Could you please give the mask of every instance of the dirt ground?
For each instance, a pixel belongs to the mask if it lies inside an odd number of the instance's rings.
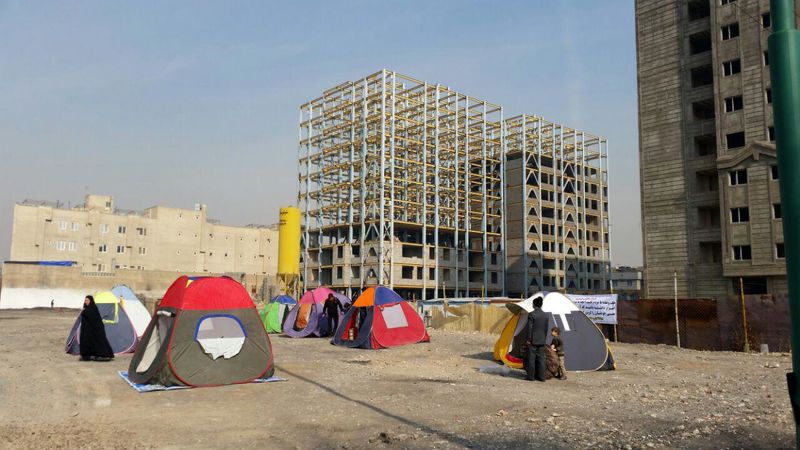
[[[785,354],[755,355],[703,352],[660,346],[617,344],[612,346],[619,369],[613,372],[571,373],[567,381],[526,382],[518,370],[506,377],[481,373],[477,369],[490,363],[495,336],[431,331],[431,343],[378,351],[337,348],[323,339],[291,339],[272,335],[277,374],[289,381],[139,394],[118,377],[117,370],[127,370],[130,354],[109,363],[86,363],[63,353],[64,342],[76,311],[60,310],[4,311],[0,312],[0,447],[20,449],[59,448],[230,448],[573,448],[577,447],[622,448],[678,447],[699,448],[773,448],[794,446],[794,432],[785,379],[791,359]]]

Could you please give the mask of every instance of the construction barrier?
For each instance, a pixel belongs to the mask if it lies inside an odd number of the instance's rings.
[[[678,316],[681,347],[700,350],[723,351],[759,351],[762,344],[767,344],[770,351],[786,352],[790,350],[791,329],[788,308],[788,298],[786,294],[746,295],[743,300],[739,296],[717,299],[678,299]],[[677,336],[675,322],[675,299],[644,299],[640,300],[619,300],[617,308],[618,325],[599,325],[607,338],[620,342],[677,345]],[[443,303],[423,305],[421,312],[428,326],[440,330],[499,334],[512,315],[502,303],[493,304],[476,302],[452,304]]]
[[[511,317],[511,312],[504,306],[497,306],[488,304],[472,303],[460,305],[435,305],[426,310],[430,313],[427,325],[435,329],[453,331],[465,331],[472,332],[476,331],[489,334],[499,334]]]
[[[762,344],[768,344],[770,351],[789,352],[791,328],[788,310],[788,296],[784,294],[744,295],[744,301],[739,297],[715,299],[678,299],[678,325],[681,347],[703,350],[758,351]],[[641,300],[619,300],[618,305],[618,324],[616,328],[616,339],[620,342],[677,345],[677,336],[675,322],[675,299],[645,299]],[[604,333],[613,340],[613,328],[604,326]]]

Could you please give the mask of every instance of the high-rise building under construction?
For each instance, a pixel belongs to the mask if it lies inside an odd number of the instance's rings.
[[[428,83],[384,69],[364,78],[336,86],[300,107],[299,166],[299,205],[303,215],[302,275],[306,287],[329,286],[353,295],[366,286],[381,284],[390,286],[406,298],[469,297],[510,295],[517,296],[540,290],[596,291],[606,289],[608,273],[608,231],[606,141],[530,115],[504,120],[503,107],[436,84]]]
[[[536,116],[522,115],[505,121],[506,139],[506,229],[505,238],[507,253],[506,282],[508,291],[513,294],[549,290],[565,290],[569,292],[602,292],[608,289],[609,265],[609,221],[607,179],[607,139],[563,126]]]

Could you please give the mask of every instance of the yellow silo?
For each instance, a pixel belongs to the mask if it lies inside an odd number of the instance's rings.
[[[300,212],[298,208],[292,207],[280,208],[279,223],[279,244],[278,267],[278,278],[287,292],[294,291],[295,286],[299,278],[300,242]]]

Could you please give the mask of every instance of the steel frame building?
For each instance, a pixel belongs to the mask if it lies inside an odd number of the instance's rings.
[[[540,290],[599,291],[607,289],[610,264],[608,245],[609,226],[607,192],[608,171],[607,166],[607,140],[534,116],[522,115],[506,120],[507,163],[506,170],[507,235],[506,242],[508,256],[507,287],[510,292],[527,296]]]
[[[522,212],[507,209],[507,188],[523,189],[516,180],[507,180],[506,156],[537,154],[526,143],[519,147],[518,120],[530,127],[523,117],[504,122],[502,107],[455,91],[443,85],[428,83],[384,69],[358,80],[340,84],[300,107],[298,204],[303,214],[303,240],[302,271],[305,288],[328,286],[354,296],[367,285],[386,284],[408,299],[491,296],[522,293],[527,287],[506,289],[508,265],[506,251],[508,239],[506,214],[521,216]],[[605,154],[605,140],[537,119],[556,131],[541,131],[539,163],[549,151],[553,158],[572,158],[572,167],[583,167]],[[606,232],[600,234],[601,262],[607,255],[607,210],[600,225]],[[598,169],[602,176],[605,187],[605,169]],[[522,254],[523,265],[531,257]],[[524,226],[527,216],[518,219]],[[584,234],[592,227],[583,226]]]
[[[454,91],[440,84],[430,84],[383,69],[358,81],[345,83],[325,92],[323,96],[302,106],[300,145],[300,187],[299,202],[304,213],[304,279],[307,286],[329,285],[352,293],[367,284],[387,284],[409,298],[428,298],[443,295],[501,294],[503,290],[503,140],[501,107]]]

